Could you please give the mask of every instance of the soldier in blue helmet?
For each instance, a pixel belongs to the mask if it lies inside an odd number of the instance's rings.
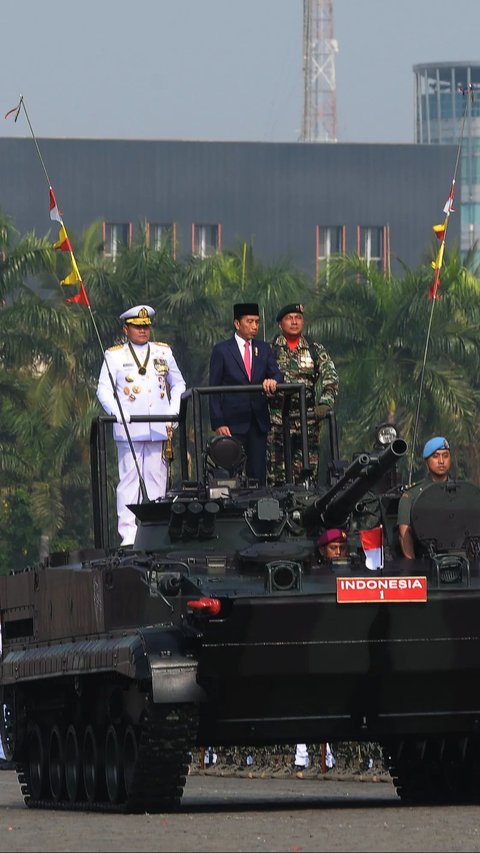
[[[409,559],[415,559],[415,551],[411,528],[411,509],[414,499],[426,488],[432,483],[439,482],[446,482],[449,478],[451,463],[450,445],[447,439],[441,436],[437,436],[428,440],[424,447],[422,455],[427,467],[427,476],[404,492],[399,503],[397,520],[398,524],[400,546],[403,556]]]

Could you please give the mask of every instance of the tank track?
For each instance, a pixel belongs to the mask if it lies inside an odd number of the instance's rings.
[[[28,764],[16,763],[16,770],[25,804],[30,808],[53,810],[86,811],[122,813],[148,813],[171,812],[179,809],[191,759],[191,750],[195,742],[198,725],[197,709],[192,705],[183,705],[178,707],[150,705],[142,723],[138,746],[138,752],[129,789],[122,802],[112,803],[105,792],[104,798],[92,801],[85,799],[73,801],[69,799],[54,800],[50,797],[35,799],[32,794]]]
[[[447,735],[424,738],[413,737],[382,744],[385,764],[389,771],[399,797],[405,804],[439,804],[480,803],[480,739],[476,736]]]

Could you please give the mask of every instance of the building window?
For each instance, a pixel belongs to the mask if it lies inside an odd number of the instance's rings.
[[[388,226],[358,226],[357,233],[357,252],[359,256],[367,261],[368,265],[374,265],[385,272],[389,272],[389,243]]]
[[[345,249],[346,231],[345,226],[323,226],[317,225],[316,232],[316,275],[318,279],[322,273],[325,273],[328,282],[328,273],[329,261],[332,256],[345,254]]]
[[[199,257],[204,258],[213,254],[221,249],[221,224],[194,224],[192,227],[192,254]]]
[[[123,223],[103,222],[103,236],[104,254],[115,259],[118,253],[119,249],[123,246],[127,247],[131,245],[132,237],[132,227],[131,223]]]
[[[159,251],[166,251],[175,257],[176,235],[176,230],[175,223],[148,223],[148,245],[153,249]]]

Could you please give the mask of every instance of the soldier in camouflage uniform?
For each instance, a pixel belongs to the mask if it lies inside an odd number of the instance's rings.
[[[306,387],[307,421],[309,457],[309,464],[315,476],[317,471],[319,458],[319,439],[321,422],[334,404],[338,393],[338,376],[334,363],[322,344],[312,341],[303,333],[304,325],[304,307],[300,304],[290,304],[283,307],[278,313],[276,318],[281,332],[272,340],[272,350],[286,383],[305,383]],[[282,408],[282,396],[278,395],[270,401],[272,428],[269,438],[267,453],[268,479],[269,484],[283,484],[285,480],[285,471],[283,455]],[[302,469],[302,461],[298,396],[293,396],[291,406],[291,430],[294,480],[298,482]]]

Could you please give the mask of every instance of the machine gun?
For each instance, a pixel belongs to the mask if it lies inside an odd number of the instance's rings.
[[[402,438],[397,438],[382,453],[363,453],[358,455],[341,476],[324,494],[320,496],[308,507],[303,516],[303,520],[307,529],[317,529],[321,525],[325,527],[335,527],[344,524],[358,501],[404,456],[407,450],[407,444]]]

